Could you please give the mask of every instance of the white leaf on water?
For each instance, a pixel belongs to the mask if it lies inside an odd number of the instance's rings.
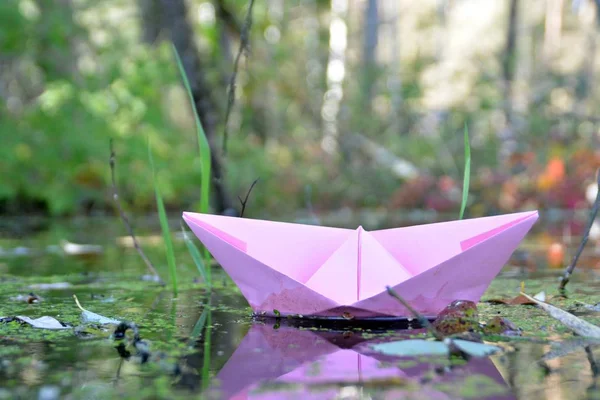
[[[30,325],[35,328],[43,329],[56,330],[70,329],[71,327],[67,325],[62,323],[54,318],[49,316],[43,316],[36,319],[31,318],[26,316],[17,316],[13,318],[22,322]],[[10,317],[0,317],[0,321],[10,319]]]
[[[85,309],[81,306],[75,294],[73,296],[78,307],[82,310],[81,319],[83,323],[95,323],[103,325],[106,324],[113,324],[118,325],[121,321],[103,316]]]
[[[544,302],[546,301],[546,296],[545,291],[542,291],[533,296],[534,299]]]
[[[65,282],[56,282],[54,283],[49,283],[33,284],[29,286],[31,289],[46,290],[53,290],[66,289],[72,287],[71,283]]]

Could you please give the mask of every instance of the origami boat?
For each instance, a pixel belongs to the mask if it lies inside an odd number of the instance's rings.
[[[477,302],[538,218],[538,211],[502,215],[366,232],[361,226],[356,230],[184,212],[183,218],[195,234],[230,276],[257,315],[321,318],[406,318],[411,316],[408,310],[386,292],[386,286],[391,286],[420,313],[433,318],[446,306],[454,300],[468,300]]]
[[[449,395],[437,390],[437,385],[459,387],[467,377],[484,376],[488,378],[487,385],[496,389],[488,398],[498,400],[514,399],[503,377],[489,358],[473,358],[466,363],[440,375],[428,385],[421,383],[421,378],[431,373],[436,363],[436,359],[390,356],[373,351],[370,346],[381,341],[381,339],[366,339],[357,334],[351,335],[341,332],[300,330],[284,326],[276,328],[271,324],[253,324],[234,352],[216,376],[217,384],[208,391],[215,395],[206,398],[245,400],[289,399],[328,399],[339,398],[339,384],[374,387],[378,382],[387,395],[380,398],[409,398],[450,399]],[[409,384],[412,380],[420,389],[416,394]],[[399,338],[388,338],[391,342]],[[396,388],[391,384],[397,382]]]

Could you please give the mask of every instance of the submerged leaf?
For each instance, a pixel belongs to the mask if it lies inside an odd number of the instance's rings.
[[[26,316],[16,316],[14,317],[0,317],[0,322],[6,323],[7,322],[18,321],[22,323],[28,324],[35,328],[54,330],[70,329],[71,327],[63,323],[52,317],[48,316],[43,316],[36,319],[31,318]]]
[[[486,334],[497,334],[520,335],[521,331],[514,323],[506,318],[498,316],[495,316],[486,324],[483,330]]]
[[[95,323],[103,325],[106,324],[119,324],[121,321],[103,316],[85,309],[81,306],[78,300],[76,295],[73,296],[78,307],[82,310],[81,319],[83,323]]]
[[[600,327],[594,325],[570,313],[559,308],[531,297],[524,293],[522,294],[535,303],[552,317],[558,320],[578,335],[586,337],[596,338],[600,338]]]
[[[418,339],[407,340],[376,344],[369,346],[374,350],[381,353],[392,356],[410,357],[421,356],[447,356],[451,354],[451,345],[456,347],[461,351],[473,357],[483,357],[494,353],[500,351],[500,347],[458,339],[447,339],[443,342]]]

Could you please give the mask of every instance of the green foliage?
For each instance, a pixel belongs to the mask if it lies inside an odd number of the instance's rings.
[[[155,186],[155,194],[160,224],[163,236],[167,261],[171,278],[171,281],[174,295],[177,296],[178,291],[177,278],[177,273],[173,245],[167,217],[163,201],[158,182],[156,180],[156,175],[152,153],[150,146],[148,146],[148,151],[151,168]]]
[[[464,169],[463,186],[462,199],[459,217],[459,219],[463,219],[466,207],[468,200],[470,181],[471,159],[471,153],[469,137],[468,129],[465,123],[464,132],[464,142],[465,162]]]
[[[405,12],[404,17],[416,21],[398,37],[380,31],[387,54],[370,73],[363,76],[362,40],[349,40],[343,67],[345,74],[339,93],[329,85],[327,73],[330,59],[330,2],[320,0],[313,5],[285,6],[282,13],[271,12],[265,2],[255,3],[250,55],[240,66],[223,181],[235,199],[259,176],[262,186],[251,195],[252,213],[291,218],[305,205],[304,188],[311,186],[316,209],[387,207],[408,182],[395,176],[390,169],[344,140],[357,132],[438,179],[461,180],[460,165],[466,165],[459,130],[469,121],[474,147],[471,193],[481,192],[481,173],[513,173],[498,155],[506,123],[503,75],[499,67],[502,48],[486,40],[450,46],[441,58],[437,46],[423,45],[433,33],[442,28],[444,40],[455,42],[473,37],[464,31],[475,27],[451,22],[440,27],[436,9],[429,5]],[[200,212],[209,212],[211,153],[200,121],[188,103],[189,85],[178,58],[179,73],[173,59],[173,47],[160,38],[151,44],[142,41],[145,23],[139,2],[120,0],[61,2],[22,0],[1,0],[0,5],[0,51],[4,56],[0,77],[0,170],[11,179],[0,180],[0,212],[26,212],[32,208],[55,216],[107,210],[111,204],[107,148],[110,137],[119,143],[119,166],[123,177],[120,192],[123,202],[140,214],[154,209],[155,185],[145,162],[146,139],[150,137],[157,168],[156,179],[167,210],[190,209],[198,200]],[[520,152],[534,151],[539,158],[550,157],[548,140],[565,148],[565,132],[572,132],[568,148],[591,149],[597,128],[592,118],[566,116],[568,109],[580,109],[585,114],[598,108],[598,94],[578,91],[572,84],[587,74],[586,56],[579,57],[567,73],[559,64],[567,55],[564,48],[534,81],[515,83],[529,100],[514,107]],[[203,78],[214,96],[214,118],[222,123],[232,56],[239,42],[231,26],[226,25],[208,1],[189,1],[189,19],[202,60]],[[335,121],[341,144],[339,153],[330,158],[321,146],[326,124]],[[566,34],[583,44],[589,34],[574,14],[564,13]],[[365,31],[360,19],[343,17],[349,38],[359,38]],[[524,10],[524,17],[534,32],[543,32],[543,21]],[[244,16],[247,1],[225,1],[233,15]],[[485,34],[497,35],[507,29],[499,13]],[[340,96],[334,118],[323,108],[324,99]],[[518,52],[516,63],[535,65],[531,52]],[[452,187],[451,204],[442,211],[454,212],[461,200]],[[410,207],[437,209],[423,198]],[[400,55],[388,51],[398,39]],[[544,35],[534,36],[534,49]],[[370,93],[366,93],[364,78],[369,80]],[[195,125],[197,136],[186,134]],[[548,88],[529,93],[527,88]],[[470,215],[483,214],[472,207]],[[579,175],[574,181],[585,183]]]

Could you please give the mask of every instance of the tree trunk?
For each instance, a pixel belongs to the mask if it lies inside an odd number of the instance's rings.
[[[330,33],[329,48],[329,58],[327,64],[327,94],[322,104],[321,117],[322,115],[323,137],[321,144],[322,149],[330,156],[338,153],[339,147],[339,134],[338,117],[341,101],[343,97],[343,84],[346,73],[346,51],[348,34],[346,20],[349,4],[345,4],[347,7],[336,7],[332,1],[331,6],[331,14],[329,28]]]
[[[506,43],[502,61],[503,95],[503,109],[506,123],[504,131],[500,135],[501,144],[500,153],[501,160],[505,160],[514,150],[515,140],[512,100],[513,94],[512,89],[515,72],[516,60],[517,55],[516,52],[517,30],[519,0],[510,0],[508,19],[508,25]]]
[[[214,143],[217,124],[218,110],[216,101],[213,97],[214,90],[205,79],[205,70],[202,64],[199,51],[194,42],[194,34],[191,26],[187,19],[187,11],[185,0],[140,0],[144,29],[144,39],[153,42],[160,38],[158,32],[164,31],[172,42],[180,55],[184,69],[188,77],[194,101],[194,105],[201,121],[211,148],[212,181],[215,197],[215,209],[217,213],[231,213],[234,208],[232,199],[227,190],[223,181],[223,166]]]
[[[587,3],[586,8],[590,7],[589,12],[593,8],[593,12],[586,13],[581,19],[582,28],[585,33],[586,39],[586,46],[588,49],[582,67],[577,76],[577,83],[575,89],[576,98],[573,107],[572,112],[577,115],[578,114],[584,115],[591,111],[586,109],[588,99],[594,84],[596,59],[597,42],[598,38],[598,25],[600,21],[598,21],[598,3],[600,0],[596,2]]]
[[[363,96],[364,108],[368,113],[371,109],[373,92],[373,86],[376,70],[376,50],[378,42],[379,17],[377,0],[369,0],[365,9],[364,24],[364,38],[363,61]]]

